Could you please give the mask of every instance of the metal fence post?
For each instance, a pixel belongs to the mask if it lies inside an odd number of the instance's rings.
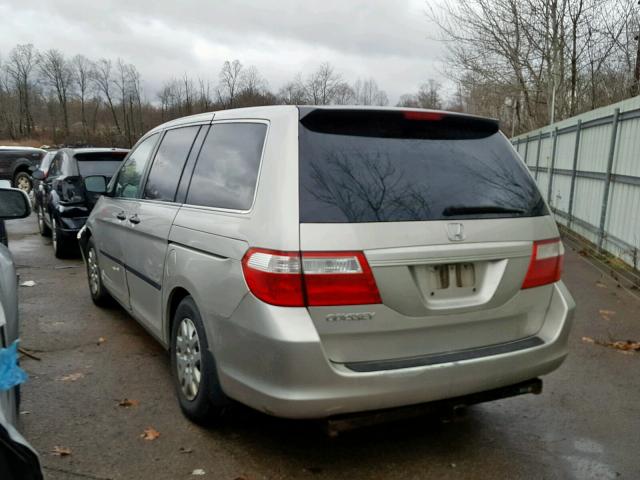
[[[576,133],[574,150],[572,172],[570,187],[569,201],[568,212],[568,228],[571,228],[571,224],[573,219],[573,206],[574,200],[575,186],[577,174],[577,167],[578,163],[581,129],[582,122],[581,119],[578,119],[576,127]]]
[[[620,109],[616,108],[613,116],[611,136],[605,182],[601,210],[600,223],[598,241],[598,247],[601,251],[605,235],[605,225],[611,181],[613,165],[615,153],[615,149],[617,138],[617,134],[619,119]]]
[[[538,144],[536,157],[535,172],[535,176],[536,182],[538,178],[539,162],[541,150],[542,135],[542,131],[539,131],[538,138]]]
[[[525,146],[524,161],[525,165],[527,165],[528,167],[527,159],[529,144],[529,138],[528,134],[525,138]]]
[[[550,165],[548,173],[549,177],[548,178],[548,192],[547,199],[549,204],[552,205],[551,199],[552,189],[553,173],[555,165],[558,129],[559,128],[555,127],[553,133],[553,139],[551,159]]]

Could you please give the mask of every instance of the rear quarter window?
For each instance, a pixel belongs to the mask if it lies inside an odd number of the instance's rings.
[[[525,217],[547,215],[548,211],[535,183],[524,165],[494,122],[482,119],[415,112],[390,111],[316,110],[301,118],[299,134],[299,183],[300,221],[308,223],[346,223]]]
[[[267,124],[257,123],[220,123],[213,125],[204,142],[196,163],[186,200],[186,204],[234,210],[250,210],[253,201],[267,128]]]
[[[144,191],[144,198],[170,202],[174,201],[175,196],[184,166],[200,126],[189,126],[170,130],[164,135],[154,159]]]

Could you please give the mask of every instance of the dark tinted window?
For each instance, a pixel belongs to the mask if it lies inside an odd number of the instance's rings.
[[[200,126],[193,126],[170,130],[166,133],[155,156],[145,188],[144,198],[167,201],[174,201],[175,195],[182,171],[195,137]]]
[[[250,209],[254,195],[262,150],[267,127],[263,124],[251,123],[228,123],[214,125],[205,140],[195,168],[187,198],[187,204],[239,210],[245,210]]]
[[[113,193],[115,197],[133,198],[137,198],[141,185],[140,185],[145,168],[156,143],[158,135],[154,134],[146,139],[135,148],[122,166],[118,174]]]
[[[491,121],[461,117],[398,112],[315,110],[300,121],[300,222],[341,223],[519,217],[546,215],[547,211],[536,185],[508,142],[498,131],[497,125]]]
[[[80,176],[84,177],[92,175],[103,175],[109,178],[111,178],[118,168],[126,155],[126,152],[94,152],[90,153],[79,153],[75,155]]]

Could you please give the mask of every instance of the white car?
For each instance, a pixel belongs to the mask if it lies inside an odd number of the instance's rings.
[[[15,365],[15,342],[19,335],[17,289],[17,278],[13,259],[7,247],[0,243],[0,470],[3,480],[21,479],[42,479],[42,474],[37,454],[16,429],[19,405],[19,386],[6,387],[14,383],[13,378],[16,374]],[[9,220],[27,217],[31,211],[29,198],[25,192],[17,189],[3,188],[0,184],[0,220]]]

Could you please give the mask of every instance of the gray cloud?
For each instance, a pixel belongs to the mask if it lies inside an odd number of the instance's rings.
[[[215,81],[223,60],[238,58],[244,65],[255,65],[275,90],[299,72],[310,72],[324,61],[330,61],[347,80],[352,81],[359,77],[374,77],[394,102],[403,93],[415,91],[428,77],[442,79],[438,63],[444,51],[439,43],[427,38],[434,30],[424,14],[426,6],[423,0],[325,0],[312,2],[295,0],[172,1],[162,0],[103,0],[95,2],[78,0],[16,0],[9,3],[0,3],[0,17],[3,21],[0,37],[0,59],[17,43],[32,43],[39,49],[57,48],[70,55],[81,53],[91,58],[122,58],[138,67],[150,96],[163,81],[186,73]]]

